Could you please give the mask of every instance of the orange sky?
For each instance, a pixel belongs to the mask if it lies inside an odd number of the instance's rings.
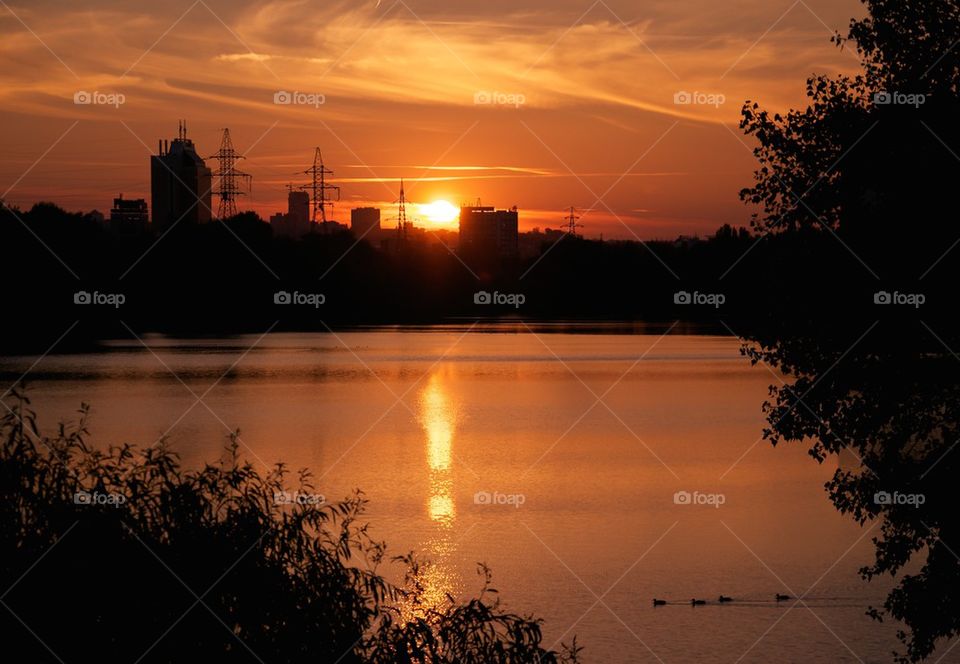
[[[407,199],[419,204],[441,199],[520,208],[521,229],[557,225],[570,204],[581,210],[584,235],[644,239],[711,232],[724,223],[747,225],[750,212],[736,195],[750,181],[755,162],[737,128],[741,103],[750,98],[778,111],[803,103],[804,80],[809,74],[849,72],[858,67],[854,52],[835,49],[828,37],[864,11],[857,0],[599,0],[505,1],[373,0],[358,2],[211,0],[90,0],[81,4],[59,0],[0,1],[0,196],[13,205],[49,199],[71,210],[108,209],[115,194],[149,198],[149,155],[160,138],[172,138],[182,117],[203,156],[216,152],[220,127],[229,126],[237,149],[248,155],[241,167],[254,176],[252,194],[241,204],[266,216],[285,207],[285,185],[311,164],[314,146],[320,146],[343,192],[332,217],[345,220],[354,205],[382,205],[385,225],[390,225],[400,177],[405,177]],[[274,104],[277,91],[299,92],[298,104]],[[78,91],[101,93],[97,104],[74,104]],[[699,93],[694,104],[675,104],[678,92]]]

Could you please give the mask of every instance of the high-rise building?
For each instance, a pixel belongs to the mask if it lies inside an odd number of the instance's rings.
[[[111,229],[118,232],[144,230],[148,223],[148,209],[147,202],[143,199],[124,199],[121,193],[119,198],[115,198],[110,213],[110,225]]]
[[[292,190],[288,192],[288,210],[286,214],[280,213],[270,216],[270,223],[275,235],[288,237],[299,238],[310,232],[311,223],[310,212],[310,198],[308,192]]]
[[[378,238],[380,230],[380,212],[379,208],[371,207],[363,207],[351,209],[351,229],[354,235],[358,238],[364,238],[374,243]]]
[[[211,171],[197,152],[193,142],[186,137],[186,123],[181,121],[177,138],[169,142],[165,140],[160,142],[158,155],[151,155],[151,186],[152,222],[156,229],[162,231],[174,225],[195,224],[209,222],[211,218],[211,196],[212,176]]]
[[[497,210],[491,206],[462,206],[460,210],[459,227],[459,243],[460,253],[481,258],[500,258],[517,256],[518,250],[518,212],[516,207],[506,210]]]

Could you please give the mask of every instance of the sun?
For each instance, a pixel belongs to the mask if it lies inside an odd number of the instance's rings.
[[[434,224],[441,225],[448,225],[458,219],[460,211],[458,207],[445,200],[437,200],[427,204],[419,204],[419,213],[428,221]]]

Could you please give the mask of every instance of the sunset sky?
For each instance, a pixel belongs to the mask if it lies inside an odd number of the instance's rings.
[[[332,218],[348,221],[351,206],[383,206],[384,225],[391,226],[399,178],[405,178],[407,198],[416,205],[442,200],[520,207],[521,229],[558,225],[567,207],[579,208],[587,237],[667,239],[679,234],[710,233],[723,223],[747,225],[750,212],[736,197],[757,165],[737,127],[741,103],[748,98],[778,111],[803,103],[804,79],[812,73],[848,73],[858,67],[855,52],[834,47],[828,38],[864,12],[858,0],[633,0],[470,1],[378,0],[344,2],[221,0],[91,0],[80,3],[52,0],[0,0],[0,197],[21,207],[49,199],[71,210],[109,210],[113,196],[149,198],[149,156],[161,138],[174,138],[181,117],[204,157],[217,151],[220,127],[229,126],[236,148],[248,156],[240,167],[253,175],[252,194],[240,204],[265,216],[285,208],[286,183],[301,183],[318,145],[343,192]],[[78,91],[123,95],[122,105],[73,103]],[[317,104],[274,104],[277,91],[302,92],[297,101],[323,101]],[[675,104],[677,92],[700,93],[697,104]]]

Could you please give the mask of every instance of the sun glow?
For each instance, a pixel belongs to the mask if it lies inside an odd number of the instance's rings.
[[[448,225],[457,220],[459,216],[459,208],[445,200],[437,200],[427,204],[419,204],[419,213],[428,222],[439,225]]]

